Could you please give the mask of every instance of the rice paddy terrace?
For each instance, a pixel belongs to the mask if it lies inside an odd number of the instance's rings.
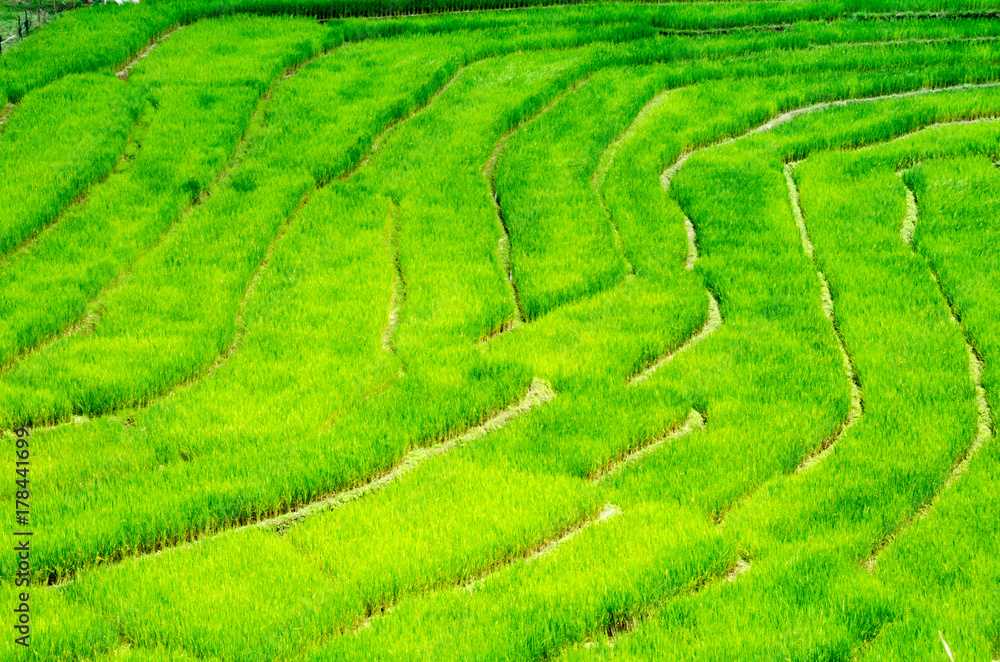
[[[622,660],[1000,660],[1000,445],[994,440],[1000,369],[1000,2],[924,0],[579,5],[346,18],[382,6],[336,2],[151,2],[76,9],[34,33],[0,59],[0,345],[4,547],[0,560],[4,660]],[[19,579],[30,576],[30,648],[15,642]],[[12,550],[30,529],[30,569]],[[448,9],[431,3],[395,7],[398,14]]]

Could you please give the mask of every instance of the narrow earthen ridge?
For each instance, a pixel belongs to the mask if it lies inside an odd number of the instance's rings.
[[[356,174],[361,168],[369,162],[373,154],[379,150],[392,132],[402,123],[411,119],[428,107],[451,87],[458,77],[469,65],[458,67],[445,84],[439,88],[422,103],[409,113],[393,120],[378,133],[371,146],[365,154],[354,166],[350,168],[339,177],[341,181],[347,180]]]
[[[956,44],[969,44],[994,42],[998,40],[998,36],[981,36],[977,37],[945,37],[923,38],[890,39],[878,41],[858,41],[836,42],[825,44],[816,44],[810,47],[814,49],[831,49],[840,48],[844,49],[857,48],[885,47],[911,45]]]
[[[616,138],[601,155],[598,166],[591,179],[591,185],[611,226],[613,238],[616,249],[625,261],[628,275],[634,277],[635,269],[624,246],[616,219],[602,192],[603,186],[612,165],[623,144],[627,141],[641,128],[648,124],[652,114],[668,97],[675,90],[667,89],[657,94],[643,107],[623,133]]]
[[[491,576],[504,569],[512,566],[519,561],[530,562],[541,557],[555,552],[558,548],[588,527],[605,521],[621,514],[621,509],[611,504],[606,504],[602,510],[595,515],[588,516],[564,529],[550,539],[496,561],[482,569],[470,578],[454,582],[449,582],[424,589],[432,591],[445,590],[449,588],[457,588],[471,593]],[[399,600],[399,596],[386,603],[367,607],[368,614],[356,625],[351,630],[356,633],[370,627],[374,618],[383,616],[391,612]]]
[[[729,27],[694,29],[664,27],[659,29],[659,33],[664,36],[705,36],[724,35],[740,33],[765,32],[784,32],[792,27],[792,23],[776,23],[774,24],[759,24],[741,25]],[[705,2],[699,2],[696,0],[690,4],[710,4]]]
[[[302,196],[296,208],[281,225],[278,231],[270,242],[263,258],[248,282],[243,295],[238,305],[234,321],[234,330],[233,337],[217,358],[213,364],[172,389],[159,399],[163,399],[196,382],[212,375],[229,361],[232,356],[238,351],[246,334],[245,310],[263,274],[269,265],[279,244],[286,235],[289,227],[308,203],[316,189],[309,189]]]
[[[860,104],[876,103],[882,101],[903,99],[950,92],[993,88],[1000,87],[1000,82],[989,82],[991,83],[963,84],[940,87],[927,87],[909,91],[875,96],[843,99],[815,104],[786,112],[738,137],[725,141],[727,144],[736,140],[768,131],[776,127],[786,123],[799,116],[824,111],[830,108],[845,107]]]
[[[697,245],[697,239],[696,230],[691,220],[684,214],[684,219],[688,244],[688,250],[685,265],[686,271],[692,271],[699,257]]]
[[[52,425],[24,426],[29,430],[32,435],[53,430],[57,428],[73,425],[77,426],[87,424],[92,420],[90,417],[79,416],[75,416],[71,419],[64,422]],[[0,438],[6,437],[15,438],[17,427],[13,429],[4,429],[0,430]],[[120,420],[113,417],[108,417],[112,420]]]
[[[387,317],[387,322],[382,335],[382,347],[386,351],[395,355],[395,335],[406,296],[406,284],[402,268],[399,251],[399,236],[401,229],[400,211],[398,203],[394,202],[387,219],[387,250],[392,267],[391,294]]]
[[[506,286],[515,308],[515,317],[500,328],[499,333],[508,331],[525,323],[526,319],[519,291],[513,275],[511,251],[511,234],[503,212],[495,186],[495,174],[496,164],[503,145],[503,138],[496,146],[486,166],[484,173],[490,185],[490,196],[498,222],[500,233],[498,241],[497,252],[498,259],[504,274]]]
[[[870,630],[853,649],[851,658],[852,662],[856,662],[861,659],[864,652],[872,647],[875,643],[882,635],[886,626],[892,622],[890,618],[882,618],[875,626],[874,630]]]
[[[640,129],[647,125],[653,112],[666,101],[669,96],[676,91],[673,87],[662,91],[653,97],[639,112],[625,131],[616,138],[601,155],[598,166],[592,178],[591,183],[598,195],[604,200],[600,192],[607,177],[609,171],[622,146],[626,142]]]
[[[601,646],[613,649],[615,639],[624,634],[634,631],[641,623],[650,621],[656,618],[662,611],[662,604],[655,604],[650,606],[646,612],[636,615],[632,614],[619,616],[619,622],[607,629],[599,640],[592,639],[575,644],[585,649],[591,649]],[[725,573],[711,574],[696,579],[695,583],[688,589],[680,592],[679,596],[694,596],[714,585],[733,583],[751,569],[751,562],[740,555],[733,564],[726,569]]]
[[[592,525],[601,523],[617,516],[621,515],[622,511],[618,506],[611,504],[606,504],[600,512],[595,518],[586,520],[564,532],[561,536],[541,546],[533,551],[527,556],[526,561],[532,561],[554,553],[563,545],[578,535],[585,529]]]
[[[860,380],[844,339],[839,329],[834,310],[834,305],[828,283],[815,256],[815,250],[810,238],[801,207],[798,189],[793,176],[794,170],[798,162],[785,164],[784,171],[794,218],[799,230],[803,248],[805,254],[815,266],[818,279],[820,283],[822,309],[830,324],[838,343],[845,373],[850,381],[850,402],[847,416],[835,434],[828,438],[817,450],[806,457],[796,469],[797,473],[807,470],[821,461],[831,453],[835,443],[862,417],[864,404]]]
[[[689,217],[682,212],[685,225],[688,246],[688,250],[685,265],[685,269],[689,271],[693,270],[699,256],[697,246],[697,236],[695,227]],[[688,152],[683,154],[674,163],[669,166],[661,173],[660,180],[661,185],[665,191],[668,191],[673,178],[688,159],[693,152]]]
[[[977,125],[1000,122],[1000,116],[992,115],[965,119],[936,121],[918,127],[905,133],[898,135],[891,139],[881,144],[881,145],[897,143],[911,138],[916,135],[926,131],[934,131],[941,130],[952,127],[963,126]],[[859,146],[854,146],[843,151],[859,151],[878,147],[879,145],[863,145]],[[896,173],[901,176],[908,170],[916,167],[916,163]]]
[[[977,428],[972,443],[955,463],[944,482],[927,503],[878,544],[863,564],[870,572],[874,572],[880,553],[918,520],[926,516],[945,492],[967,471],[972,461],[986,444],[993,438],[994,420],[992,411],[988,401],[982,379],[984,363],[972,338],[965,327],[960,314],[941,282],[934,264],[929,257],[912,244],[912,238],[919,214],[915,194],[906,183],[902,180],[906,190],[908,202],[907,218],[904,222],[904,228],[908,225],[912,228],[908,236],[902,235],[903,241],[909,245],[914,254],[923,258],[938,289],[949,310],[951,321],[960,329],[966,346],[969,363],[968,372],[974,388],[977,413]]]
[[[503,270],[507,287],[515,308],[515,318],[506,323],[497,331],[486,336],[479,342],[484,342],[496,336],[518,327],[527,322],[518,288],[513,274],[511,252],[511,234],[503,212],[496,186],[496,171],[499,158],[506,140],[518,131],[546,113],[567,95],[577,90],[591,78],[589,73],[573,85],[561,91],[548,103],[531,116],[509,130],[501,137],[484,167],[483,174],[487,181],[498,222],[500,233],[497,250],[498,260]]]
[[[735,140],[730,138],[696,149],[684,152],[671,164],[664,169],[660,176],[660,181],[662,188],[668,192],[673,179],[686,162],[694,153],[712,148],[726,145]]]
[[[724,576],[724,581],[731,583],[736,581],[741,576],[750,570],[751,566],[750,562],[742,557],[740,557],[730,571]]]
[[[906,194],[906,199],[907,211],[900,229],[900,237],[907,245],[913,247],[913,239],[915,231],[918,214],[918,208],[914,192],[904,183]],[[902,179],[905,173],[899,171],[898,175]]]
[[[947,10],[939,11],[918,11],[911,10],[906,11],[879,13],[859,13],[855,15],[858,20],[881,19],[913,19],[920,20],[945,18],[962,19],[983,19],[1000,18],[1000,12],[990,11],[951,11]]]
[[[281,532],[305,517],[318,512],[333,509],[367,494],[385,487],[412,471],[428,460],[480,438],[506,425],[509,421],[550,400],[556,395],[548,381],[536,378],[524,396],[517,402],[501,410],[484,422],[460,434],[428,447],[411,449],[394,468],[352,489],[335,493],[284,514],[248,525],[272,529]]]
[[[144,50],[129,60],[116,72],[116,76],[123,81],[127,81],[129,75],[132,69],[143,59],[149,56],[160,44],[171,36],[175,32],[183,27],[183,25],[179,25],[170,29],[161,35],[153,39]]]
[[[556,394],[547,380],[535,378],[520,400],[498,411],[483,422],[432,446],[412,449],[406,453],[398,464],[388,471],[373,477],[353,488],[333,493],[276,516],[247,523],[243,523],[192,536],[188,540],[158,545],[157,549],[140,551],[121,555],[110,561],[69,570],[64,576],[50,580],[49,584],[64,585],[72,582],[80,571],[106,565],[114,565],[126,559],[164,554],[179,548],[186,548],[203,541],[253,528],[268,529],[280,534],[306,517],[333,509],[389,486],[427,461],[453,449],[481,438],[503,427],[513,419],[553,399]]]
[[[629,379],[627,383],[633,385],[648,380],[650,376],[680,354],[690,349],[698,344],[711,334],[721,328],[723,321],[718,303],[712,293],[708,291],[708,314],[705,322],[699,330],[675,350],[669,353],[652,363],[640,372]]]
[[[19,104],[15,103],[7,103],[0,113],[0,136],[2,136],[6,129],[7,123]]]
[[[551,554],[555,552],[563,545],[588,527],[608,520],[621,514],[622,510],[618,506],[611,504],[606,504],[597,514],[589,514],[580,520],[563,529],[554,536],[533,546],[523,550],[504,560],[480,571],[474,576],[464,581],[461,586],[470,592],[504,567],[508,567],[517,561],[530,562]]]
[[[667,166],[661,174],[660,181],[664,189],[669,190],[672,180],[691,156],[704,151],[729,145],[741,140],[773,129],[803,115],[824,111],[830,108],[851,106],[857,104],[873,103],[886,100],[903,99],[933,94],[967,90],[995,88],[1000,86],[1000,81],[976,84],[964,84],[933,88],[922,88],[910,91],[877,96],[853,98],[818,103],[790,110],[780,114],[767,121],[740,134],[687,150],[680,155],[677,160]]]
[[[588,476],[589,481],[596,483],[611,475],[619,473],[628,465],[634,463],[655,452],[668,443],[688,435],[696,430],[705,428],[705,420],[702,414],[692,409],[685,421],[656,438],[624,453]]]

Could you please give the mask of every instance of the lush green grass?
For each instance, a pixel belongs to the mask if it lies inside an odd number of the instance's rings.
[[[63,209],[79,198],[90,186],[108,177],[123,151],[140,109],[139,96],[121,86],[113,78],[93,75],[68,77],[28,97],[3,127],[1,159],[5,166],[1,185],[3,213],[0,255],[9,262],[13,253],[49,225],[57,221]],[[41,116],[48,118],[51,124],[41,124],[34,119]]]
[[[956,652],[997,656],[1000,627],[997,611],[987,596],[998,575],[992,562],[997,550],[996,530],[982,514],[996,511],[995,483],[1000,465],[996,443],[987,443],[969,464],[968,473],[928,516],[903,535],[881,560],[879,573],[894,585],[901,602],[912,604],[905,619],[887,630],[884,638],[874,646],[870,657],[903,659],[928,646],[939,629]],[[986,366],[983,382],[992,413],[997,411],[996,304],[996,257],[992,253],[996,197],[988,193],[996,180],[996,169],[991,161],[981,156],[931,162],[914,172],[919,209],[917,250],[928,259],[928,264],[940,275],[942,289],[961,313],[964,331]],[[989,133],[969,136],[967,130],[952,131],[967,139],[953,153],[955,158],[969,153],[967,140],[996,149],[996,128]],[[935,136],[935,149],[940,149],[940,136]]]
[[[121,161],[113,173],[89,189],[81,204],[66,208],[76,193],[62,196],[63,212],[57,232],[47,233],[9,259],[2,275],[2,314],[5,322],[0,337],[0,356],[6,365],[16,355],[35,348],[87,317],[124,271],[134,267],[142,271],[146,256],[153,261],[158,253],[146,254],[168,229],[183,223],[200,197],[222,173],[248,127],[251,114],[259,99],[282,72],[317,49],[322,30],[308,22],[263,19],[258,23],[226,19],[214,26],[195,26],[181,30],[143,62],[126,83],[112,79],[107,84],[129,89],[147,105],[124,150],[116,144]],[[4,420],[47,420],[80,404],[57,394],[41,398],[50,402],[32,416],[5,405]],[[246,58],[229,45],[236,39],[258,44],[257,56]],[[186,73],[192,62],[202,62],[202,87],[190,83]],[[10,119],[13,125],[31,99],[31,94]],[[17,140],[15,133],[0,140]],[[43,297],[45,306],[33,305]]]
[[[912,159],[967,149],[970,144],[996,144],[997,129],[984,127],[977,136],[942,144],[939,132],[926,131],[920,144],[895,143],[884,157],[847,160],[840,152],[812,158],[799,167],[805,215],[820,265],[830,280],[838,322],[858,367],[865,396],[865,413],[860,424],[837,441],[833,454],[800,476],[777,482],[734,513],[730,530],[754,555],[753,569],[736,591],[714,591],[671,604],[633,639],[620,642],[614,656],[626,659],[669,658],[730,659],[733,654],[750,659],[778,655],[847,657],[873,638],[881,654],[902,657],[920,655],[941,645],[930,621],[951,632],[950,644],[988,655],[991,629],[972,625],[962,616],[932,618],[921,592],[893,591],[892,599],[868,577],[860,562],[887,541],[889,559],[899,555],[891,534],[908,524],[913,512],[938,492],[952,463],[973,443],[977,416],[961,333],[948,319],[949,311],[922,260],[913,256],[898,235],[906,205],[895,169]],[[790,140],[770,141],[778,153],[802,155],[803,139],[837,140],[836,121],[829,117],[788,130]],[[961,94],[918,102],[924,115],[956,116],[984,110],[990,99]],[[737,619],[746,619],[744,627],[721,640],[705,637]],[[953,592],[972,596],[989,593],[978,576]],[[610,655],[607,648],[573,651],[572,659]],[[937,507],[946,508],[959,494],[946,491]],[[988,534],[967,548],[967,555],[990,540]],[[896,113],[863,113],[876,122]],[[920,531],[919,525],[901,535],[901,542]],[[944,560],[925,555],[923,561],[934,566]],[[987,608],[978,617],[988,623],[994,617]],[[864,297],[854,294],[858,286],[868,288]],[[841,112],[850,121],[861,112]],[[857,224],[845,231],[843,218]],[[918,306],[926,310],[919,313],[905,310]],[[889,348],[881,357],[872,349]],[[885,640],[875,639],[885,627]],[[886,333],[883,343],[871,341]],[[886,563],[878,561],[879,577]]]
[[[325,440],[320,446],[304,443],[299,468],[286,467],[283,480],[274,480],[274,468],[288,462],[283,456],[287,449],[281,443],[288,413],[254,431],[241,423],[249,418],[270,420],[283,406],[269,397],[270,374],[259,375],[259,395],[248,397],[224,378],[193,407],[185,402],[178,407],[170,401],[137,419],[137,428],[115,426],[81,431],[72,428],[58,430],[55,435],[78,447],[83,434],[95,450],[70,468],[64,462],[58,473],[73,472],[87,478],[70,489],[88,497],[67,500],[60,489],[52,493],[55,520],[90,520],[96,528],[117,530],[111,538],[79,540],[68,529],[65,543],[72,546],[54,556],[51,568],[67,568],[65,560],[56,560],[73,548],[71,566],[94,555],[116,555],[117,540],[128,540],[128,546],[142,549],[156,544],[165,531],[159,521],[170,521],[168,538],[188,535],[232,521],[243,521],[311,499],[316,495],[356,481],[374,469],[393,464],[409,443],[424,443],[457,428],[456,419],[475,420],[526,387],[530,374],[522,362],[485,362],[475,359],[458,371],[454,369],[475,355],[471,343],[492,328],[496,328],[512,314],[512,304],[495,278],[494,239],[481,240],[480,249],[485,266],[478,277],[469,281],[469,287],[493,287],[493,295],[468,295],[470,318],[464,323],[453,305],[433,314],[438,299],[433,292],[446,268],[442,266],[420,281],[420,263],[408,263],[405,256],[433,252],[431,247],[408,248],[405,221],[400,245],[408,292],[404,322],[395,345],[408,377],[396,388],[366,401],[373,389],[380,392],[393,372],[391,356],[377,350],[370,376],[346,389],[336,380],[320,393],[332,391],[342,394],[339,402],[323,395],[315,406],[315,422],[305,423],[295,438],[312,439],[318,431]],[[686,409],[672,405],[667,420],[653,416],[635,430],[624,444],[604,432],[603,450],[596,457],[565,455],[561,460],[576,463],[578,473],[585,475],[603,463],[684,417]],[[177,484],[205,483],[205,497],[193,496],[184,507],[164,509],[159,498],[150,498],[149,470],[170,465],[170,471],[156,473],[169,502]],[[477,169],[488,157],[494,139],[485,141],[469,162],[476,168],[468,181],[470,199],[480,203],[481,227],[496,232],[489,208],[483,206],[486,182]],[[105,509],[113,505],[98,495],[107,488],[110,480],[128,501],[134,500],[143,515],[135,517],[141,527],[107,518]],[[349,188],[340,196],[350,196],[367,224],[375,223],[381,232],[389,208],[387,199],[378,196],[370,203]],[[652,326],[642,349],[624,362],[626,371],[664,344]],[[704,311],[705,297],[689,279],[674,300]],[[458,344],[445,342],[439,359],[421,357],[429,345],[420,337],[458,338]],[[702,322],[697,314],[680,318],[675,341],[665,343],[674,346]],[[230,403],[243,403],[221,420],[217,418],[220,407],[203,404],[223,397]],[[246,492],[245,483],[232,483],[233,471],[248,472],[248,481],[261,483],[257,492]],[[633,296],[647,309],[658,305],[648,290],[638,289]],[[623,422],[635,419],[629,412],[649,408],[639,400],[619,416]],[[265,361],[249,359],[240,370],[253,375]],[[227,494],[228,507],[219,513],[216,494]],[[470,377],[475,385],[500,389],[501,398],[482,388],[469,388]],[[365,302],[383,312],[387,304],[368,297]],[[420,201],[414,211],[433,209],[436,203]],[[128,377],[109,370],[109,375],[131,387]],[[339,459],[335,464],[317,460],[331,453]],[[383,320],[382,312],[377,317],[356,315],[377,324]],[[300,389],[315,388],[316,381],[302,380]],[[337,420],[333,430],[327,431],[321,422]],[[658,314],[670,316],[671,308],[660,305]],[[480,307],[493,296],[493,311]],[[401,213],[407,218],[407,200],[401,200]],[[219,454],[227,456],[238,450],[230,461],[220,461]],[[440,241],[432,249],[437,252],[449,244]],[[337,58],[318,62],[335,66]],[[557,388],[564,386],[557,375],[553,375]],[[295,366],[309,361],[297,356]],[[455,142],[467,142],[467,132]],[[383,450],[376,452],[371,444],[378,443]],[[379,253],[371,253],[371,260],[380,260]],[[429,312],[417,315],[417,306]],[[622,384],[627,372],[616,378]],[[411,137],[411,144],[425,144]],[[364,399],[364,407],[352,406]],[[413,174],[414,182],[425,175]],[[342,379],[350,379],[349,368]],[[248,444],[255,452],[246,454]],[[607,299],[617,301],[617,293]],[[694,404],[704,402],[699,395]],[[164,360],[177,360],[173,354]],[[440,398],[447,391],[454,395]],[[264,485],[265,476],[273,479]],[[633,334],[631,342],[641,339]]]
[[[611,287],[625,277],[631,266],[616,241],[611,220],[593,201],[599,183],[593,180],[606,146],[626,130],[631,118],[661,84],[652,68],[640,69],[606,69],[581,82],[579,88],[533,122],[527,124],[503,144],[494,185],[505,193],[498,200],[511,236],[512,277],[517,284],[524,311],[529,321],[568,301]],[[591,146],[589,154],[580,150],[581,144]],[[595,115],[602,121],[595,125]]]
[[[3,134],[5,211],[0,224],[0,422],[32,425],[33,648],[0,645],[5,658],[174,660],[905,659],[942,657],[944,639],[962,659],[1000,654],[996,506],[997,452],[989,419],[997,407],[996,182],[1000,122],[955,123],[1000,116],[998,34],[987,2],[602,4],[319,23],[306,17],[441,10],[437,4],[151,2],[135,7],[92,7],[69,13],[0,60],[0,82],[12,104]],[[155,37],[181,22],[123,81],[109,75]],[[14,602],[14,555],[0,560],[4,605]],[[901,235],[910,190],[918,209],[912,246]],[[10,480],[0,486],[0,503],[13,510],[18,487]],[[3,435],[4,469],[13,476],[14,436]],[[855,374],[864,412],[851,410]],[[930,87],[989,84],[924,94]]]

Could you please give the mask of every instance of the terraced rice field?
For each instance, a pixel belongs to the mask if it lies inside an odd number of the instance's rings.
[[[0,88],[6,100],[0,133],[0,384],[4,550],[0,557],[4,660],[544,660],[1000,660],[1000,446],[995,438],[1000,372],[1000,1],[940,0],[613,4],[518,8],[329,2],[151,1],[139,5],[85,7],[66,13],[0,58]],[[17,604],[30,603],[30,642],[17,640]],[[28,571],[13,549],[31,531]]]

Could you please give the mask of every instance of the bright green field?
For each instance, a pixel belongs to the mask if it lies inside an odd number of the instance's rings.
[[[743,660],[748,661],[1000,660],[1000,361],[1000,0],[834,0],[511,7],[502,1],[152,0],[71,9],[0,57],[0,363],[0,660],[433,661]],[[19,605],[30,592],[30,647],[16,643]],[[32,531],[27,573],[13,548]]]

